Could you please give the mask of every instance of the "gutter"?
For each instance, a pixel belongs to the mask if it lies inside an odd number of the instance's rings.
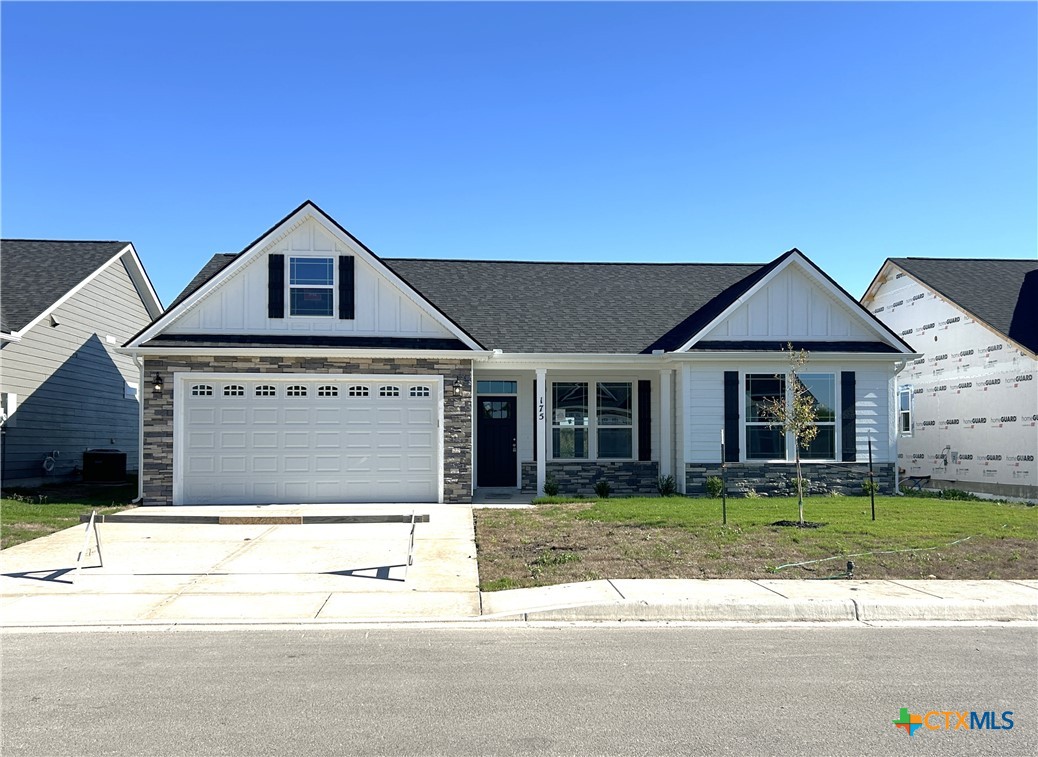
[[[124,347],[114,348],[117,353],[128,355],[157,356],[196,356],[217,357],[224,355],[229,357],[242,356],[295,357],[333,357],[356,358],[361,357],[455,359],[475,359],[486,358],[493,354],[489,351],[465,350],[409,350],[314,347],[297,348],[279,347]]]

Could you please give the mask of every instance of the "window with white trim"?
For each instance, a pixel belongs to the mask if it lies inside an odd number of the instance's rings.
[[[379,388],[379,397],[397,397],[400,395],[400,391],[399,387],[391,385],[384,385]]]
[[[245,389],[244,386],[236,384],[230,384],[223,387],[223,396],[243,397],[245,393]]]
[[[213,389],[212,385],[199,384],[191,386],[191,396],[213,396]]]
[[[745,378],[745,410],[744,417],[746,444],[746,459],[751,460],[786,459],[786,436],[780,427],[772,425],[774,420],[767,408],[768,404],[775,401],[786,403],[785,378],[772,374],[747,374]]]
[[[369,389],[367,386],[359,385],[354,385],[349,387],[348,392],[348,397],[369,397]]]
[[[836,456],[836,376],[832,374],[799,374],[800,380],[808,392],[813,403],[815,415],[816,436],[806,449],[801,448],[801,459],[834,460]]]
[[[338,397],[339,394],[338,387],[334,385],[320,385],[317,392],[318,397]]]
[[[601,459],[631,459],[633,455],[633,387],[631,382],[598,382],[596,395],[597,439],[597,457]]]
[[[588,430],[590,424],[587,382],[552,382],[552,457],[563,459],[585,459],[589,457]]]
[[[429,386],[411,386],[409,392],[410,397],[429,397],[431,393]]]
[[[906,437],[911,437],[913,433],[913,385],[899,386],[898,393],[898,427],[900,435]]]
[[[286,396],[291,397],[307,397],[307,387],[304,385],[289,385],[286,390]]]
[[[317,257],[289,257],[289,311],[291,316],[312,316],[325,317],[334,315],[334,301],[335,267],[333,258]]]
[[[259,385],[255,387],[255,396],[260,397],[272,397],[276,396],[276,387],[273,385]]]

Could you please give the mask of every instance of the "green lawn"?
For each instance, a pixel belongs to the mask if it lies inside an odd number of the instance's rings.
[[[0,500],[0,548],[7,548],[78,524],[80,515],[96,510],[102,515],[128,508],[131,500],[137,496],[137,486],[134,482],[119,486],[88,486],[81,484],[62,484],[34,489],[5,489]]]
[[[876,497],[877,521],[872,522],[868,497],[811,497],[805,501],[805,519],[827,524],[814,530],[773,526],[779,520],[797,520],[797,501],[791,498],[729,499],[727,524],[721,525],[721,500],[674,497],[614,499],[580,503],[547,503],[530,510],[476,510],[476,528],[481,584],[486,590],[606,578],[822,578],[843,572],[847,558],[855,562],[855,578],[1038,578],[1038,506],[906,497]],[[837,557],[807,566],[779,568],[786,564]]]

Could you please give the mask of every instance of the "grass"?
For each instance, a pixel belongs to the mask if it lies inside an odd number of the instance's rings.
[[[854,578],[1038,579],[1038,506],[907,497],[876,497],[877,521],[871,521],[868,497],[809,497],[805,503],[805,519],[826,523],[823,528],[805,529],[772,526],[778,520],[796,519],[796,498],[729,499],[727,525],[721,525],[721,500],[674,497],[569,501],[559,497],[527,510],[490,509],[476,511],[476,531],[481,588],[494,590],[607,578],[822,578],[844,572],[847,559],[854,560]],[[834,557],[838,559],[796,567],[782,567],[788,564]]]
[[[138,495],[136,482],[118,486],[108,486],[76,484],[57,484],[35,489],[5,489],[0,500],[0,550],[79,524],[79,516],[95,510],[104,515],[130,507],[130,501]]]

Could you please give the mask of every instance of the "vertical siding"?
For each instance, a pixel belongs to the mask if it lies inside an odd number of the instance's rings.
[[[720,430],[724,425],[724,388],[723,379],[724,369],[720,367],[691,365],[688,369],[688,378],[686,406],[688,426],[686,460],[692,462],[720,462]]]
[[[3,476],[5,482],[42,477],[44,458],[56,450],[61,454],[50,477],[63,475],[82,465],[83,450],[99,447],[114,447],[126,452],[128,469],[136,471],[138,456],[138,400],[125,398],[126,382],[138,383],[138,371],[131,358],[115,354],[114,350],[151,320],[124,265],[117,260],[54,313],[59,325],[51,326],[48,318],[25,334],[21,342],[5,343],[0,354],[0,384],[3,392],[17,393],[18,409],[4,439]]]

